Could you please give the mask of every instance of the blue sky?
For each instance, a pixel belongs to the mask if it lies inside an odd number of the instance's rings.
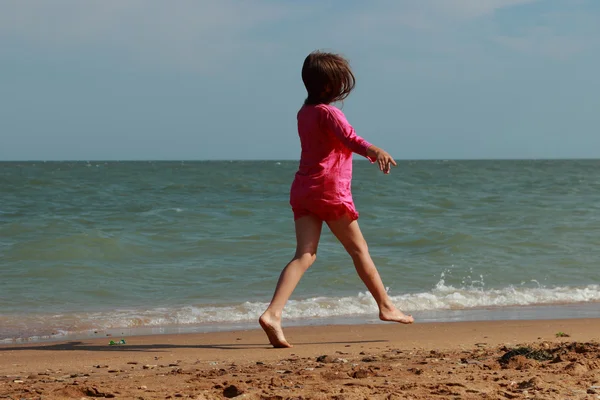
[[[306,95],[299,74],[304,57],[314,49],[334,50],[349,57],[357,78],[357,87],[342,108],[359,135],[391,152],[397,159],[514,158],[599,158],[600,150],[600,0],[496,0],[284,1],[178,0],[38,1],[4,0],[0,4],[0,160],[181,159],[297,159],[300,154],[295,115]]]

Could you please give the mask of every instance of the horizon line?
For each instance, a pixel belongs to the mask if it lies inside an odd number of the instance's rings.
[[[0,160],[0,163],[31,162],[38,162],[42,163],[51,162],[140,162],[299,162],[299,159],[272,159],[268,158],[262,159],[245,159],[241,158],[237,159],[163,159],[142,158],[138,159],[100,159],[26,159]],[[566,157],[544,158],[413,158],[404,158],[395,161],[399,162],[432,161],[593,161],[600,160],[600,156],[596,158],[582,157]],[[352,160],[359,162],[363,161],[368,162],[368,160],[359,158]]]

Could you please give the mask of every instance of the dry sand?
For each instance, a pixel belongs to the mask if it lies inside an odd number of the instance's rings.
[[[600,399],[600,319],[429,323],[406,326],[390,324],[287,328],[285,334],[294,347],[290,349],[271,349],[261,330],[219,333],[141,336],[125,337],[126,345],[108,346],[108,341],[121,339],[117,337],[71,342],[0,346],[0,398],[17,399],[80,399],[107,398],[130,399],[218,399],[232,397],[257,399]],[[569,335],[556,337],[559,332]]]

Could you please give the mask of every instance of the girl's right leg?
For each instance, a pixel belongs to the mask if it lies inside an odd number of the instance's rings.
[[[413,316],[406,315],[396,308],[387,294],[379,274],[372,260],[368,250],[367,244],[356,220],[351,220],[349,217],[345,216],[335,221],[328,221],[327,223],[331,231],[342,244],[353,260],[356,269],[360,277],[365,284],[377,303],[379,310],[379,316],[381,320],[410,324],[414,322]]]
[[[281,274],[273,297],[267,309],[259,319],[259,323],[267,335],[271,344],[275,347],[292,347],[285,338],[281,325],[281,319],[283,308],[306,270],[314,263],[322,229],[322,221],[314,216],[310,215],[297,219],[295,223],[297,243],[296,252],[294,258],[286,265]]]

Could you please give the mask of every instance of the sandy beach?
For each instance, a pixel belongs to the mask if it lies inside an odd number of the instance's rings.
[[[425,323],[406,326],[387,324],[288,328],[286,334],[295,347],[288,349],[271,349],[261,330],[200,334],[162,335],[125,337],[125,345],[108,346],[110,340],[119,341],[118,337],[68,342],[0,346],[0,399],[65,399],[74,398],[163,399],[168,398],[216,399],[236,397],[254,399],[427,399],[435,398],[486,399],[591,399],[600,398],[600,319],[561,320]]]

